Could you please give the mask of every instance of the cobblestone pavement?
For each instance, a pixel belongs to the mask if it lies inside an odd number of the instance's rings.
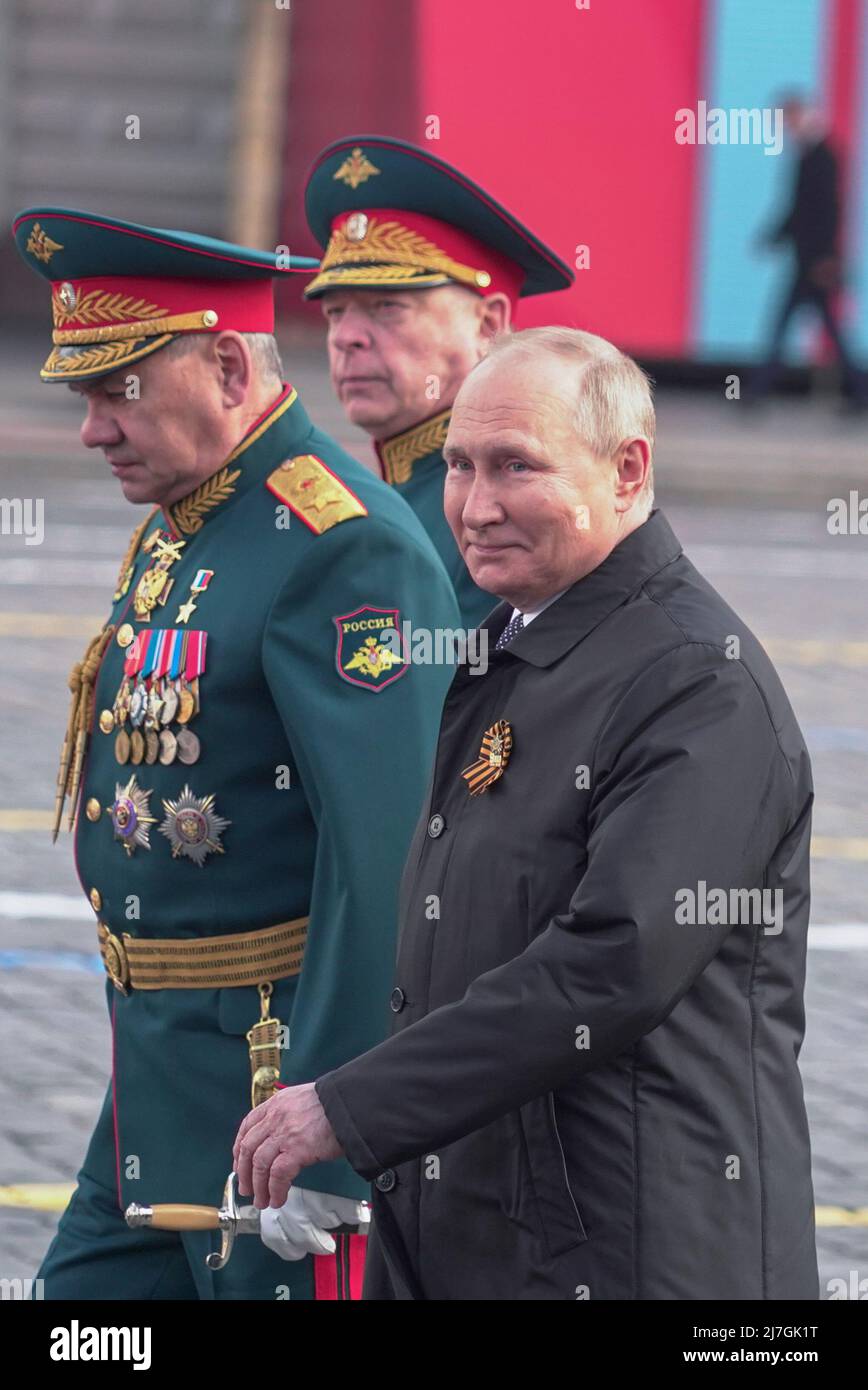
[[[816,783],[814,905],[807,994],[808,1028],[801,1061],[812,1128],[816,1200],[826,1224],[817,1231],[822,1291],[832,1277],[868,1279],[868,1046],[868,739],[866,594],[868,590],[868,536],[829,536],[825,503],[864,484],[866,427],[839,421],[825,402],[775,406],[757,420],[745,421],[736,402],[672,393],[661,398],[657,466],[658,496],[692,558],[771,649],[812,748]],[[103,979],[95,954],[93,919],[75,878],[68,838],[53,846],[39,818],[52,805],[57,753],[67,708],[66,672],[98,625],[134,520],[100,456],[91,456],[77,443],[77,405],[64,389],[41,386],[34,375],[40,344],[0,345],[0,496],[45,498],[45,544],[27,547],[22,536],[0,536],[0,956],[0,1185],[72,1182],[107,1083],[109,1056]],[[57,1213],[3,1204],[0,1193],[0,1277],[31,1277],[56,1225]],[[345,426],[335,408],[317,349],[297,345],[286,354],[291,374],[314,418],[367,461],[370,457],[364,438]],[[862,1224],[847,1225],[836,1208],[862,1209]]]

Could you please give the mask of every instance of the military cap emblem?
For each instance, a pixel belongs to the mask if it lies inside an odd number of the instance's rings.
[[[77,295],[74,287],[70,282],[66,281],[61,284],[57,296],[60,303],[68,313],[75,309],[77,301]]]
[[[336,666],[340,675],[350,683],[375,692],[383,689],[406,673],[409,663],[401,631],[398,609],[383,609],[366,606],[352,612],[333,618],[337,628]]]
[[[213,795],[197,798],[186,784],[179,797],[173,800],[164,799],[162,804],[167,816],[158,829],[170,840],[173,858],[185,857],[201,867],[210,853],[225,853],[219,837],[232,822],[215,813],[214,806],[215,799]]]
[[[369,226],[369,219],[366,213],[360,212],[356,212],[349,217],[345,225],[345,232],[347,237],[350,241],[357,242],[364,240]]]
[[[304,193],[308,224],[324,254],[318,272],[304,289],[305,298],[316,298],[333,288],[430,289],[456,281],[483,295],[501,291],[514,301],[521,297],[565,289],[575,281],[575,270],[466,174],[435,156],[430,149],[385,136],[352,133],[329,144],[316,158]]]
[[[45,381],[66,381],[97,378],[139,360],[167,345],[180,332],[215,332],[224,327],[242,332],[261,331],[273,322],[273,279],[317,269],[313,258],[291,256],[277,264],[274,254],[183,231],[150,227],[80,210],[41,206],[23,210],[12,223],[16,244],[29,268],[51,282],[53,317],[52,347],[40,373]],[[43,217],[55,234],[49,237]]]
[[[132,855],[136,848],[150,849],[149,829],[155,822],[155,818],[149,814],[149,800],[151,792],[138,786],[135,775],[124,785],[117,783],[115,800],[108,809],[114,830],[115,839],[119,841],[128,855]]]
[[[47,235],[38,222],[35,222],[30,232],[26,244],[26,250],[38,260],[45,264],[49,263],[54,253],[63,249],[63,245],[53,240]]]
[[[361,147],[355,147],[332,177],[343,182],[351,188],[355,189],[372,177],[382,172],[363,154]]]

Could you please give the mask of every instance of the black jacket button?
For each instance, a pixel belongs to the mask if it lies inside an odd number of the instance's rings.
[[[374,1186],[382,1193],[390,1192],[396,1186],[397,1178],[393,1169],[386,1169],[376,1177]]]
[[[406,1001],[404,991],[399,987],[395,987],[392,992],[390,998],[390,1007],[392,1011],[397,1014],[402,1010]]]
[[[430,819],[428,825],[428,833],[431,838],[436,838],[440,836],[445,828],[445,821],[442,815],[438,814],[433,815]]]

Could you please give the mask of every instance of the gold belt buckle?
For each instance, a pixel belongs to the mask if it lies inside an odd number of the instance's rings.
[[[98,929],[100,952],[106,972],[117,990],[127,996],[130,976],[129,963],[126,951],[122,941],[110,931],[104,923],[99,922]]]

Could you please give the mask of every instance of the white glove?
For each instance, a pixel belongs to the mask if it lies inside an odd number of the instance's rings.
[[[335,1252],[336,1243],[327,1230],[343,1224],[358,1225],[370,1221],[370,1206],[364,1202],[292,1186],[285,1204],[279,1208],[266,1208],[261,1211],[260,1232],[263,1243],[281,1258],[288,1261],[298,1261],[308,1254],[327,1255]]]

